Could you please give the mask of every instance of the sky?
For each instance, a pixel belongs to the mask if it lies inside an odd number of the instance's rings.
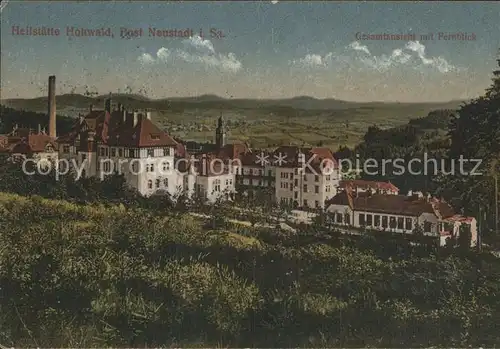
[[[140,93],[152,98],[180,97],[213,94],[227,98],[286,98],[301,96],[359,101],[431,102],[473,98],[481,95],[490,84],[500,44],[500,5],[496,3],[460,2],[296,2],[274,1],[168,2],[17,2],[11,0],[1,11],[1,98],[31,98],[46,95],[48,75],[57,75],[57,93]],[[13,27],[51,28],[60,30],[60,36],[15,35]],[[68,30],[109,28],[111,36],[68,36]],[[162,37],[149,35],[156,29],[185,31],[186,37]],[[469,40],[443,36],[455,33],[466,33]],[[378,34],[402,35],[384,40],[373,36]],[[120,35],[124,32],[142,31],[142,36]]]

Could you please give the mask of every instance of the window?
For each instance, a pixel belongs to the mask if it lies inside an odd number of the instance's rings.
[[[298,186],[298,179],[295,179],[294,184],[296,186]]]
[[[315,186],[315,193],[318,194],[319,192],[319,186]]]
[[[425,221],[424,224],[424,232],[427,233],[431,233],[432,225],[432,223],[430,222]]]
[[[396,227],[396,218],[394,217],[390,217],[389,223],[390,221],[390,227],[391,229],[395,229]]]
[[[156,184],[156,188],[160,188],[161,180],[160,179],[156,179],[156,183],[154,184]]]
[[[326,175],[326,180],[329,181],[330,179],[330,175],[328,175],[327,177]]]
[[[121,157],[123,156],[123,152],[122,148],[119,148],[118,151],[118,156]]]
[[[170,154],[170,149],[168,148],[164,148],[163,151],[163,156],[169,156]]]
[[[116,150],[117,149],[113,148],[111,150],[111,156],[114,157],[116,156]]]
[[[404,229],[404,218],[400,217],[398,217],[397,220],[397,228],[400,229]]]
[[[63,148],[63,153],[69,153],[70,151],[70,147],[68,145],[64,145]]]
[[[271,177],[272,177],[272,171],[270,170],[268,170],[268,176]]]
[[[305,207],[309,206],[308,205],[307,199],[306,201],[304,198],[303,205]]]
[[[215,192],[219,192],[221,191],[220,180],[218,179],[217,178],[214,182],[214,190]]]
[[[360,226],[365,226],[365,215],[363,214],[359,214],[359,222]]]
[[[154,149],[147,149],[147,156],[150,157],[154,157]]]
[[[163,171],[167,171],[170,170],[170,163],[168,162],[163,162],[162,165],[163,167]]]
[[[366,217],[367,222],[366,225],[368,226],[372,226],[373,224],[373,220],[372,220],[373,218],[371,214],[368,214]]]
[[[102,146],[100,149],[100,156],[105,156],[105,150]]]
[[[320,201],[315,201],[315,207],[318,208],[320,207],[319,202]]]
[[[295,192],[294,195],[294,199],[297,199],[298,197],[298,192]]]
[[[150,164],[148,165],[149,167],[149,172],[154,172],[154,164]]]
[[[152,181],[153,180],[148,180],[148,189],[152,189],[153,184]]]
[[[327,192],[330,192],[331,187],[329,186],[331,185],[327,185],[325,188],[326,193]]]
[[[412,219],[410,218],[406,218],[405,221],[405,228],[406,230],[410,230],[414,229],[412,227]]]
[[[337,223],[342,224],[343,222],[343,215],[341,213],[337,213],[336,215],[336,219]]]
[[[307,181],[307,176],[305,173],[303,179],[305,181]]]
[[[315,182],[318,182],[319,180],[319,176],[317,175],[315,175]]]
[[[306,192],[307,192],[307,185],[303,185],[303,191]]]
[[[386,216],[382,216],[382,228],[387,228],[388,226],[388,217]]]
[[[374,225],[375,227],[379,227],[380,225],[380,215],[375,215],[374,218]]]
[[[289,189],[290,187],[290,191],[293,191],[294,188],[292,184],[291,183]]]
[[[345,225],[346,224],[350,224],[350,215],[346,213],[344,216]]]

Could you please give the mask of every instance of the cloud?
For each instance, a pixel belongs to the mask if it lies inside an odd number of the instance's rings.
[[[187,49],[192,48],[199,52],[203,52],[207,54],[215,54],[215,50],[213,45],[211,41],[207,39],[206,40],[202,38],[199,36],[193,36],[188,39],[184,40],[183,39],[183,43]]]
[[[304,57],[299,59],[299,60],[290,61],[290,64],[303,67],[323,67],[327,65],[331,60],[332,59],[333,53],[329,53],[324,56],[322,56],[318,54],[308,54]]]
[[[460,71],[461,69],[451,64],[444,57],[427,57],[426,54],[424,45],[418,41],[409,41],[404,47],[393,50],[391,54],[383,54],[379,56],[372,55],[366,46],[364,46],[355,41],[348,46],[348,49],[363,53],[352,59],[359,61],[368,67],[382,72],[386,71],[393,67],[402,66],[412,66],[415,68],[429,67],[435,69],[441,73],[447,73]]]
[[[355,41],[349,45],[349,49],[350,48],[356,51],[360,51],[365,53],[368,55],[370,55],[370,51],[368,50],[367,46],[361,45],[359,42]]]
[[[406,44],[405,49],[417,53],[417,54],[421,61],[423,65],[435,67],[442,73],[447,73],[451,71],[457,70],[457,68],[449,63],[442,57],[437,57],[427,58],[425,54],[425,46],[418,41],[411,41]]]
[[[155,59],[151,54],[147,53],[143,53],[142,55],[138,57],[138,59],[141,63],[145,65],[154,63],[155,61]]]
[[[335,68],[345,67],[359,69],[366,69],[375,70],[381,72],[385,72],[397,67],[404,67],[416,69],[431,68],[443,74],[465,70],[451,64],[444,57],[428,57],[426,54],[426,47],[421,43],[417,41],[411,41],[402,47],[393,50],[387,54],[376,55],[372,54],[368,47],[359,43],[358,41],[354,41],[345,48],[344,52],[336,53],[331,52],[323,56],[319,54],[309,54],[297,60],[290,61],[290,65],[311,69],[330,67]]]
[[[173,50],[168,48],[163,47],[158,50],[155,57],[148,53],[143,53],[138,59],[143,65],[150,65],[158,63],[165,63],[176,60],[191,64],[196,64],[204,66],[206,68],[216,68],[229,73],[236,73],[242,69],[242,63],[239,61],[234,53],[222,54],[216,52],[211,41],[204,39],[199,36],[194,36],[182,41],[184,49],[177,49]]]

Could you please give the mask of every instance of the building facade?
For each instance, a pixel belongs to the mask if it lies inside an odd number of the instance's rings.
[[[445,245],[447,238],[459,237],[461,229],[466,228],[471,232],[471,246],[475,246],[477,242],[477,231],[476,220],[471,217],[466,217],[456,214],[451,206],[443,200],[419,195],[410,192],[408,196],[382,193],[355,192],[348,188],[327,201],[327,210],[332,216],[332,223],[342,226],[399,233],[414,234],[417,230],[428,236],[439,238],[440,244]]]

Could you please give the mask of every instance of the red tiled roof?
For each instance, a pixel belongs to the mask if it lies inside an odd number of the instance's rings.
[[[445,218],[454,215],[453,209],[446,202],[440,202],[437,206],[431,201],[421,198],[417,198],[400,195],[392,195],[361,193],[355,194],[348,190],[338,194],[326,202],[327,206],[333,205],[340,205],[347,206],[356,211],[364,211],[376,213],[380,213],[413,216],[419,216],[423,213],[430,213],[434,214],[440,218]]]
[[[382,182],[362,180],[343,180],[339,182],[339,187],[344,189],[348,187],[354,188],[369,189],[379,189],[386,190],[395,191],[399,192],[399,188],[398,188],[389,182]]]
[[[11,136],[2,135],[0,142],[0,151],[4,152],[15,153],[28,154],[41,152],[45,152],[47,145],[51,144],[55,151],[57,151],[57,144],[49,135],[42,133],[38,133],[36,134],[27,129],[16,129]]]
[[[250,151],[247,145],[242,143],[236,143],[232,144],[227,144],[222,147],[218,152],[218,157],[223,160],[233,159],[238,158],[242,155]]]
[[[110,145],[130,147],[178,147],[178,143],[165,132],[161,130],[149,119],[142,115],[137,116],[139,117],[136,127],[123,121],[123,112],[114,112],[111,114],[103,110],[95,110],[86,115],[83,121],[78,121],[72,131],[66,135],[60,137],[59,142],[64,143],[73,141],[80,134],[82,147],[86,148],[85,144],[87,140],[87,136],[89,131],[95,132],[94,141]],[[178,148],[179,152],[183,149]],[[87,131],[83,131],[86,127]]]
[[[266,152],[258,153],[250,152],[250,151],[243,154],[240,154],[239,158],[243,166],[263,167],[265,164],[259,160],[261,155],[268,156],[269,156],[268,160],[272,161],[273,157],[271,153]]]

